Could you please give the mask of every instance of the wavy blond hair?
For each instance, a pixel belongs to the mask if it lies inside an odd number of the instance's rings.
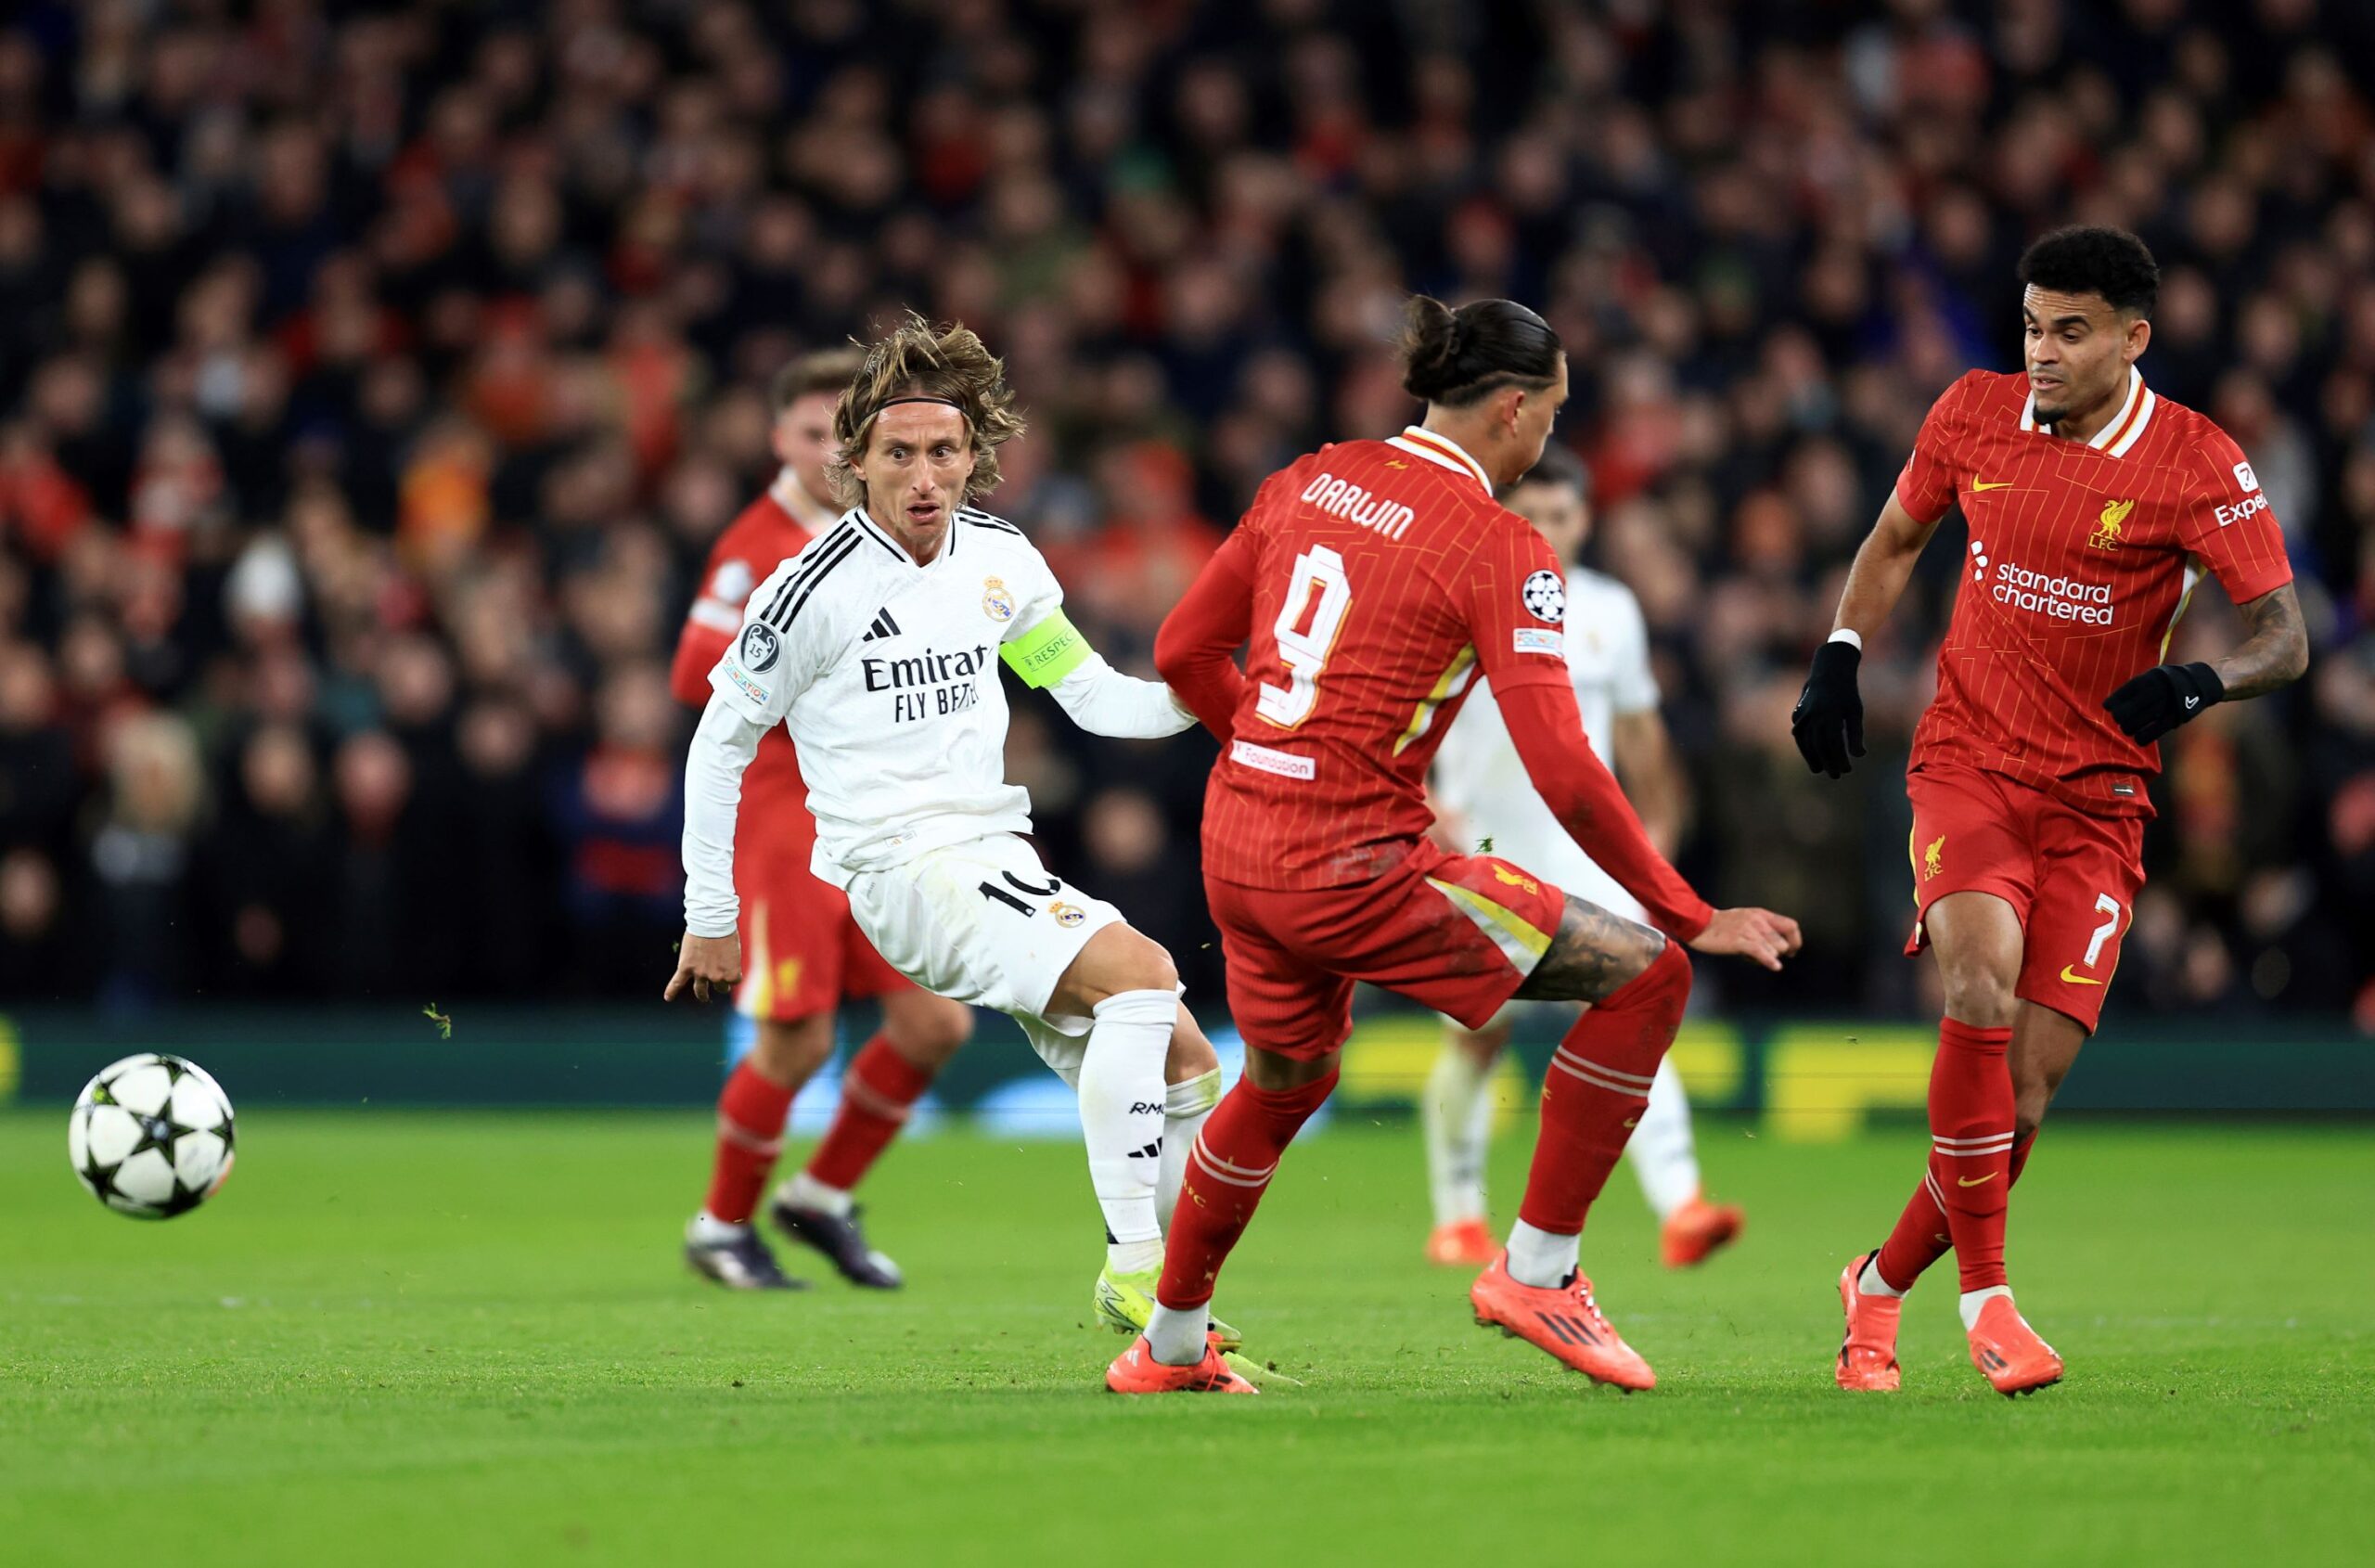
[[[1014,394],[1005,382],[1002,361],[991,353],[977,334],[958,322],[936,328],[919,315],[910,313],[889,335],[866,348],[862,364],[835,407],[833,428],[840,450],[827,469],[837,498],[846,507],[862,501],[865,484],[850,463],[850,456],[865,454],[877,418],[886,405],[902,397],[944,398],[956,405],[966,419],[976,463],[963,498],[969,502],[995,489],[1001,476],[995,448],[1025,432],[1025,420],[1013,409]]]

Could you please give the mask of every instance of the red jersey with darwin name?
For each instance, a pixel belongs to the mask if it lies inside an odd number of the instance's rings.
[[[755,586],[808,543],[813,532],[796,520],[778,493],[793,484],[787,473],[771,491],[751,502],[719,536],[705,566],[701,586],[682,630],[671,669],[671,689],[678,700],[699,710],[711,697],[710,676],[741,628],[745,602]],[[815,823],[806,807],[806,789],[788,730],[776,725],[763,737],[742,781],[737,850],[738,868],[742,864],[746,827],[758,823],[780,855],[805,868],[815,836]]]
[[[1970,531],[1960,586],[1938,660],[1937,695],[1915,731],[1910,766],[1951,759],[2025,781],[2098,815],[2150,815],[2143,780],[2159,767],[2157,749],[2128,739],[2101,705],[2112,689],[2162,661],[2169,636],[2204,565],[2240,605],[2292,581],[2281,533],[2252,468],[2233,441],[2204,415],[2156,396],[2133,368],[2121,411],[2089,442],[2057,436],[2037,422],[2026,375],[1971,371],[1951,386],[1929,411],[1895,491],[1914,520],[1932,522],[1959,502]]]
[[[1429,762],[1480,671],[1499,693],[1569,679],[1563,650],[1564,575],[1549,546],[1528,523],[1495,502],[1486,473],[1458,446],[1414,426],[1393,439],[1330,444],[1270,476],[1222,552],[1253,586],[1244,685],[1228,745],[1208,788],[1203,839],[1206,874],[1252,888],[1317,889],[1369,880],[1398,860],[1433,822],[1423,787]]]

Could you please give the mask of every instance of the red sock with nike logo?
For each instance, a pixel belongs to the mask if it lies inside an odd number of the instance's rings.
[[[1540,1108],[1540,1131],[1521,1210],[1521,1224],[1556,1237],[1576,1237],[1646,1106],[1652,1080],[1682,1019],[1691,988],[1692,970],[1680,944],[1670,942],[1641,974],[1583,1013],[1558,1047],[1545,1079]],[[1522,1283],[1546,1287],[1559,1281],[1518,1276]]]
[[[2007,1058],[2010,1027],[1981,1028],[1948,1018],[1942,1022],[1929,1093],[1929,1117],[1932,1137],[1928,1182],[1945,1213],[1964,1293],[2006,1287],[2005,1236],[2015,1115],[2015,1097]]]
[[[1206,1121],[1189,1150],[1181,1193],[1165,1239],[1163,1268],[1156,1291],[1160,1305],[1174,1311],[1203,1308],[1211,1301],[1219,1269],[1241,1236],[1276,1171],[1281,1153],[1336,1086],[1337,1074],[1332,1071],[1325,1078],[1291,1090],[1264,1090],[1246,1078],[1224,1097]],[[1159,1358],[1167,1347],[1157,1344]]]
[[[1933,1192],[1932,1178],[1926,1169],[1890,1235],[1868,1266],[1859,1287],[1872,1294],[1904,1295],[1923,1272],[1952,1248],[1945,1208]],[[2017,1186],[2037,1135],[2035,1131],[2012,1148],[2007,1179],[2008,1189]]]

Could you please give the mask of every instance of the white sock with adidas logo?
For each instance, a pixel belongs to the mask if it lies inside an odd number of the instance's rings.
[[[1092,1184],[1106,1224],[1110,1266],[1117,1272],[1140,1273],[1161,1260],[1161,1233],[1155,1195],[1162,1163],[1165,1099],[1164,1065],[1177,1003],[1173,992],[1149,989],[1118,993],[1099,1002],[1077,1078],[1080,1112]]]

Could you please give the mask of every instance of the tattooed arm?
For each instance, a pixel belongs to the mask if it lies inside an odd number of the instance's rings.
[[[2223,687],[2223,700],[2234,700],[2264,695],[2299,679],[2308,665],[2308,637],[2295,587],[2291,582],[2237,607],[2250,635],[2239,648],[2212,665]]]
[[[2307,667],[2307,637],[2295,590],[2290,581],[2238,606],[2250,634],[2245,642],[2218,663],[2163,664],[2144,672],[2111,693],[2102,705],[2125,734],[2141,744],[2152,744],[2215,702],[2260,696],[2296,680]]]

